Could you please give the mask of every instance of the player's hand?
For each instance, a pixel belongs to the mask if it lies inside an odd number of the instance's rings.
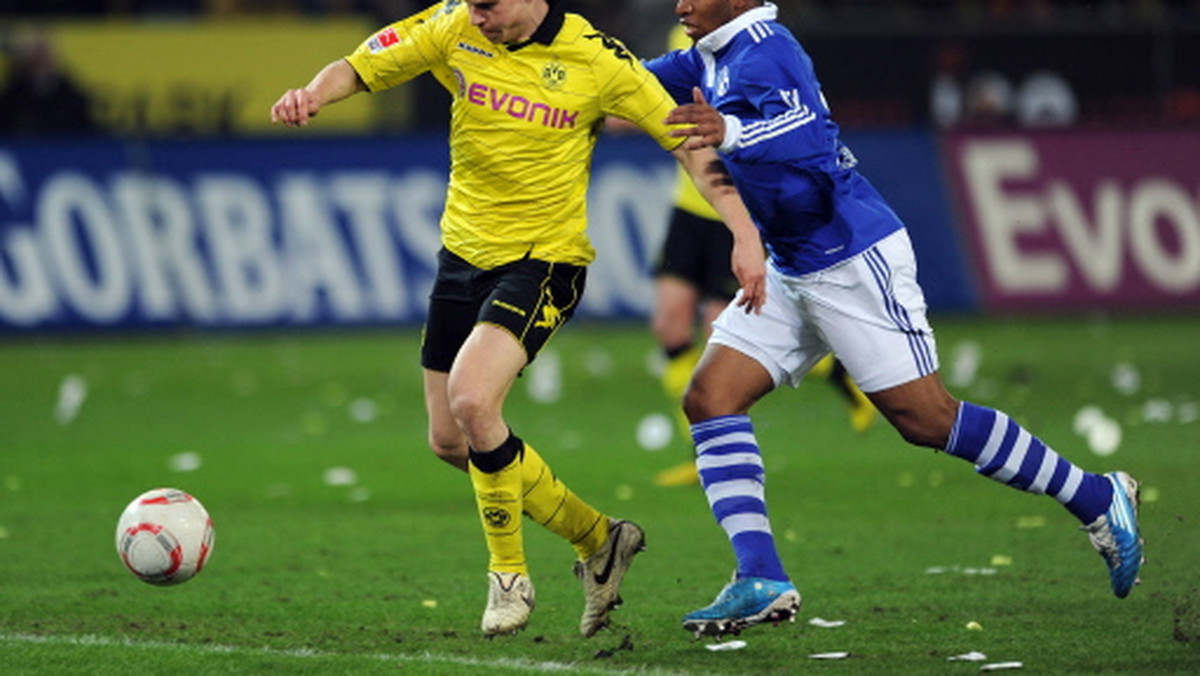
[[[693,103],[678,106],[669,113],[665,121],[671,125],[688,125],[669,132],[671,136],[688,138],[684,146],[689,150],[695,150],[706,146],[717,147],[724,141],[726,129],[724,117],[713,107],[707,103],[699,87],[693,87]]]
[[[741,287],[741,291],[734,303],[746,313],[760,313],[767,296],[766,287],[765,252],[757,230],[753,230],[748,236],[735,237],[731,260],[732,269]]]
[[[321,104],[307,88],[287,90],[272,107],[270,112],[272,123],[281,123],[287,126],[306,126],[310,118],[316,116],[321,108]]]

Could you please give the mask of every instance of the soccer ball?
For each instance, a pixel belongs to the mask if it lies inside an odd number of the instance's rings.
[[[164,586],[178,584],[189,580],[201,571],[212,551],[214,540],[214,529],[208,513],[201,503],[188,493],[174,488],[157,488],[144,493],[133,500],[120,516],[116,531],[116,548],[125,566],[137,577],[147,583]]]

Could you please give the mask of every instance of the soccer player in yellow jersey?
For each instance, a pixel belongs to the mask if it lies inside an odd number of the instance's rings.
[[[580,629],[588,637],[607,624],[610,610],[620,603],[619,584],[645,537],[637,524],[608,517],[584,502],[558,480],[535,450],[508,427],[502,415],[503,402],[517,376],[576,309],[594,252],[587,235],[585,202],[591,157],[600,124],[609,115],[631,120],[679,160],[734,234],[733,268],[744,289],[742,307],[749,313],[763,304],[764,251],[754,226],[714,150],[688,151],[663,122],[675,104],[658,82],[620,42],[596,30],[583,17],[563,11],[558,0],[446,0],[374,34],[350,55],[326,65],[305,87],[286,91],[270,111],[273,122],[304,127],[326,105],[362,91],[379,91],[430,71],[451,93],[450,170],[436,280],[431,296],[421,355],[431,448],[439,457],[470,474],[489,552],[489,596],[480,627],[486,636],[513,633],[526,626],[535,599],[520,532],[523,512],[572,544],[578,556],[574,571],[584,585],[585,603]]]

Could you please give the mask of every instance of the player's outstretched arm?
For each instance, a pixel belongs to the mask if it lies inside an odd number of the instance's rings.
[[[712,148],[704,147],[690,151],[685,144],[674,149],[672,153],[688,173],[702,195],[714,207],[733,236],[734,244],[731,256],[731,267],[742,289],[742,293],[737,302],[746,312],[759,312],[766,299],[765,270],[765,253],[758,230],[754,224],[721,159]]]
[[[366,88],[356,72],[345,59],[339,59],[329,64],[316,74],[310,83],[303,88],[287,90],[272,107],[270,113],[272,123],[280,123],[290,126],[306,126],[310,118],[316,116],[323,106],[346,98]]]

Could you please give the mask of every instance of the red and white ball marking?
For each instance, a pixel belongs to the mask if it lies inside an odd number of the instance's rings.
[[[188,493],[174,488],[158,488],[146,492],[134,499],[121,514],[116,531],[116,547],[122,561],[135,576],[148,583],[158,585],[175,585],[189,580],[201,571],[212,551],[214,540],[214,531],[211,518],[201,503]]]

